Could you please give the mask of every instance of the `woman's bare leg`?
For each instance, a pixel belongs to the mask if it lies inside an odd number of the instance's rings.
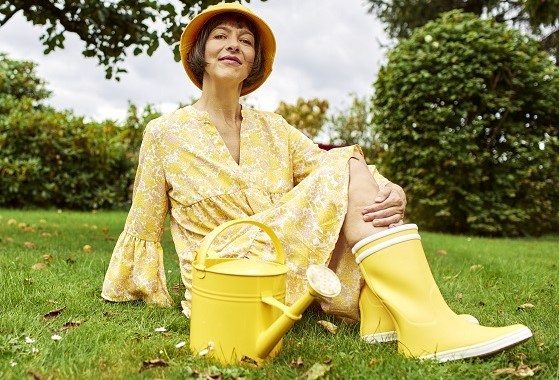
[[[348,207],[346,216],[341,231],[345,238],[349,247],[353,247],[357,242],[368,236],[386,229],[386,227],[374,227],[372,222],[364,222],[362,212],[364,207],[372,204],[379,191],[378,185],[370,172],[364,159],[356,153],[354,157],[349,160],[349,178]]]

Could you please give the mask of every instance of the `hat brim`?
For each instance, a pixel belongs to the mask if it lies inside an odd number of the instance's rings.
[[[199,33],[208,20],[219,14],[231,12],[241,14],[250,20],[258,29],[261,45],[263,72],[263,76],[257,81],[248,86],[242,88],[241,92],[241,96],[247,95],[255,90],[262,85],[271,73],[276,49],[276,45],[275,38],[271,29],[266,22],[256,15],[249,9],[237,3],[223,3],[214,6],[210,6],[191,20],[185,28],[181,36],[180,43],[180,53],[183,66],[190,80],[200,89],[202,89],[202,83],[197,79],[188,62],[188,56],[197,38]]]

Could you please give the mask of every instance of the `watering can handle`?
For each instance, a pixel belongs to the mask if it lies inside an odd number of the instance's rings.
[[[239,224],[251,224],[256,226],[263,230],[270,238],[276,251],[276,262],[280,264],[285,264],[285,253],[278,237],[269,226],[257,221],[249,219],[237,219],[222,224],[216,228],[209,234],[207,235],[202,244],[197,251],[194,262],[198,260],[197,264],[204,268],[206,256],[210,246],[216,237],[227,228]]]

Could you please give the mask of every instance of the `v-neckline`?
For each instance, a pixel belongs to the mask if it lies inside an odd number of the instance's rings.
[[[247,123],[245,121],[246,116],[244,107],[241,106],[241,123],[239,141],[239,163],[234,159],[222,136],[219,131],[215,125],[211,120],[208,112],[204,110],[197,110],[194,106],[190,106],[197,114],[202,116],[204,122],[211,126],[212,139],[215,146],[218,149],[222,152],[222,156],[226,156],[228,160],[238,168],[242,167],[244,155],[244,138]]]

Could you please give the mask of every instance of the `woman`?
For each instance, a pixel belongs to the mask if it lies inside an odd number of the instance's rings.
[[[323,151],[277,114],[242,108],[238,98],[257,89],[270,75],[275,52],[275,38],[267,24],[246,7],[234,3],[211,6],[187,24],[181,39],[181,59],[188,76],[202,91],[200,99],[195,103],[152,121],[146,127],[135,184],[133,203],[123,231],[117,243],[104,281],[102,296],[109,301],[124,301],[142,299],[151,304],[166,306],[172,304],[166,285],[160,241],[165,217],[169,213],[173,240],[180,260],[181,276],[186,288],[183,312],[189,317],[190,311],[193,254],[205,236],[222,223],[239,218],[251,218],[270,226],[278,236],[285,250],[288,269],[286,299],[288,305],[306,290],[306,268],[311,264],[326,264],[336,272],[342,283],[342,295],[321,304],[325,312],[349,319],[361,320],[361,336],[383,336],[397,328],[395,312],[386,306],[387,302],[356,263],[350,249],[359,246],[358,255],[371,251],[369,237],[402,227],[406,199],[403,190],[380,175],[374,166],[367,166],[359,148],[355,146]],[[211,247],[222,256],[272,258],[273,249],[266,235],[255,227],[247,225],[239,229],[220,234]],[[511,338],[510,332],[491,332],[480,340],[493,340],[505,335],[509,346],[525,339],[526,331]],[[436,348],[418,349],[431,354]],[[417,352],[408,352],[409,356],[418,356]]]

